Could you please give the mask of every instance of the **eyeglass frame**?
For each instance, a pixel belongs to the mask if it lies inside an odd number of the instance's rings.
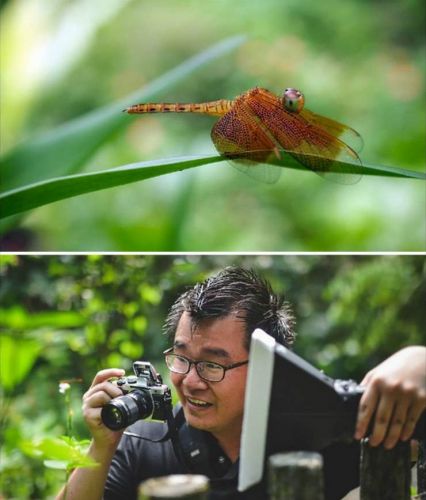
[[[234,368],[248,364],[249,360],[242,361],[228,365],[223,365],[219,363],[206,360],[201,360],[195,361],[190,359],[185,356],[173,353],[174,347],[171,347],[162,352],[166,359],[169,354],[182,358],[189,363],[188,368],[186,372],[178,372],[171,369],[168,365],[166,360],[167,366],[171,372],[176,373],[180,375],[185,375],[189,373],[191,369],[192,365],[194,365],[198,376],[203,380],[209,382],[213,383],[222,381],[225,376],[227,371]],[[219,380],[209,380],[204,377],[200,374],[198,370],[198,365],[201,363],[208,363],[216,365],[223,369],[223,377]]]

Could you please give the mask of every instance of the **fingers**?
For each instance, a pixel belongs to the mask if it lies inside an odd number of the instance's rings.
[[[376,386],[372,385],[369,385],[362,396],[359,404],[356,427],[356,431],[354,437],[358,440],[362,439],[366,434],[372,417],[375,411],[379,397],[379,392]],[[363,382],[366,380],[364,378]]]
[[[105,405],[115,397],[122,395],[122,391],[112,384],[108,382],[106,382],[97,385],[88,391],[83,397],[83,401],[82,410],[84,418],[89,425],[94,423],[99,424],[101,420],[100,416],[102,407]]]
[[[91,386],[92,387],[104,381],[114,377],[119,377],[124,376],[125,372],[123,369],[119,369],[114,368],[110,369],[105,369],[98,372],[94,378],[92,383]]]
[[[103,382],[98,384],[91,387],[83,396],[83,402],[87,401],[95,394],[102,391],[108,395],[110,399],[122,395],[122,392],[120,388],[108,381]]]
[[[400,439],[403,428],[406,421],[408,408],[408,402],[405,398],[398,401],[394,399],[390,405],[393,404],[393,412],[390,419],[386,419],[389,426],[387,430],[385,428],[378,432],[376,437],[377,439],[377,444],[383,441],[383,444],[386,449],[390,449],[394,447]],[[380,419],[379,415],[380,409],[378,411],[378,419]],[[374,435],[376,430],[374,430],[372,435]]]
[[[368,441],[371,446],[379,446],[382,442],[385,448],[390,449],[394,447],[399,440],[407,440],[411,437],[418,419],[425,408],[426,402],[413,387],[392,383],[379,379],[372,379],[367,382],[366,389],[360,401],[356,426],[355,439],[360,439],[365,436],[372,424],[372,431]]]
[[[394,394],[385,392],[381,395],[374,420],[374,424],[372,432],[369,438],[369,444],[372,446],[377,446],[382,443],[388,448],[392,447],[395,444],[399,437],[404,421],[401,417],[402,412],[405,420],[406,408],[405,413],[401,405],[396,405],[396,395]]]
[[[92,393],[87,393],[87,395],[84,399],[84,405],[94,408],[102,407],[114,398],[119,396],[123,394],[122,391],[115,386],[110,383],[111,387],[105,386],[105,388],[103,384],[95,387],[98,388]]]
[[[360,401],[357,419],[356,429],[354,437],[361,440],[371,428],[370,445],[375,446],[383,443],[386,448],[391,448],[400,440],[406,440],[410,438],[422,413],[426,408],[426,346],[411,346],[400,350],[383,362],[367,373],[360,385],[365,385],[365,391]]]
[[[365,386],[369,383],[371,379],[374,375],[374,371],[369,371],[364,377],[362,381],[361,380],[360,385]]]
[[[96,375],[89,390],[83,395],[83,402],[82,409],[84,417],[89,426],[98,425],[102,424],[100,415],[101,415],[101,408],[114,398],[122,395],[123,394],[120,388],[108,381],[110,378],[124,375],[124,371],[120,369],[108,369],[98,372]]]
[[[426,407],[426,396],[423,397],[425,398],[421,398],[414,403],[408,410],[408,412],[405,423],[403,427],[401,435],[401,439],[404,441],[408,440],[412,435],[414,431],[417,422],[422,413]]]
[[[103,404],[102,406],[96,407],[87,406],[83,406],[83,414],[84,418],[89,425],[89,427],[93,427],[94,426],[99,427],[104,425],[101,416],[102,408]],[[109,398],[110,399],[106,400],[104,404],[105,404],[111,399]]]
[[[111,450],[115,450],[122,436],[123,430],[113,431],[106,427],[102,421],[101,414],[102,408],[112,399],[122,395],[123,393],[119,387],[109,381],[111,378],[124,376],[125,372],[121,369],[106,369],[98,372],[94,378],[90,387],[84,395],[82,399],[82,410],[83,416],[91,434],[93,446],[96,447],[97,451],[102,453],[106,452],[110,454]]]
[[[92,424],[94,423],[100,426],[101,422],[101,415],[102,407],[111,401],[111,397],[105,392],[101,391],[93,395],[87,403],[83,404],[83,415],[86,421]]]

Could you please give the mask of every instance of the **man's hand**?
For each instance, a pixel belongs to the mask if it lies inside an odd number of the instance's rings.
[[[98,463],[98,467],[84,468],[76,468],[72,473],[66,484],[55,498],[59,500],[78,500],[83,499],[102,500],[105,484],[112,458],[120,441],[123,431],[112,431],[103,425],[101,418],[101,410],[103,406],[115,397],[122,395],[122,391],[108,380],[113,377],[119,377],[124,375],[124,371],[120,369],[106,369],[97,373],[88,391],[84,394],[82,408],[85,421],[89,428],[93,438],[87,454]]]
[[[364,437],[374,414],[374,423],[372,433],[369,439],[370,446],[376,446],[382,443],[389,449],[394,447],[398,440],[406,441],[411,437],[418,419],[426,407],[426,347],[420,346],[411,346],[399,351],[369,372],[360,384],[365,386],[365,391],[360,401],[355,435],[355,439],[360,439]]]
[[[101,408],[112,399],[123,394],[121,390],[115,385],[107,380],[113,377],[120,377],[124,375],[124,370],[120,369],[107,369],[98,372],[95,377],[90,388],[84,395],[82,408],[85,421],[88,426],[93,438],[93,442],[100,448],[112,446],[117,446],[123,431],[112,431],[105,426],[101,419]]]

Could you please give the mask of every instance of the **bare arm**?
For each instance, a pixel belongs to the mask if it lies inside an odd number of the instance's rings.
[[[394,447],[398,440],[408,440],[411,436],[419,417],[426,408],[426,347],[420,346],[412,346],[400,350],[373,369],[365,376],[361,384],[365,386],[365,391],[360,401],[355,438],[360,439],[365,436],[370,422],[374,414],[374,424],[372,433],[370,437],[370,445],[376,446],[382,443],[389,449]]]
[[[125,375],[122,369],[107,369],[97,373],[90,388],[83,397],[83,416],[92,435],[92,441],[88,453],[99,465],[92,468],[79,468],[73,471],[67,483],[62,489],[56,498],[61,500],[102,499],[110,464],[122,435],[122,431],[112,431],[103,425],[100,414],[102,406],[115,397],[122,395],[121,390],[109,382],[109,378]]]

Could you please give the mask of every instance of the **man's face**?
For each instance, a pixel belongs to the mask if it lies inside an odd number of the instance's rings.
[[[241,433],[244,401],[244,395],[247,372],[247,364],[227,371],[224,378],[221,382],[208,382],[201,379],[197,373],[193,364],[190,371],[185,375],[178,374],[171,372],[171,379],[177,391],[184,410],[186,420],[192,427],[208,431],[217,437],[224,437]],[[195,361],[201,360],[214,362],[224,365],[229,365],[248,359],[248,353],[244,345],[244,323],[231,315],[224,318],[205,321],[192,332],[190,316],[184,312],[179,322],[175,336],[174,345],[174,353],[182,355]]]

